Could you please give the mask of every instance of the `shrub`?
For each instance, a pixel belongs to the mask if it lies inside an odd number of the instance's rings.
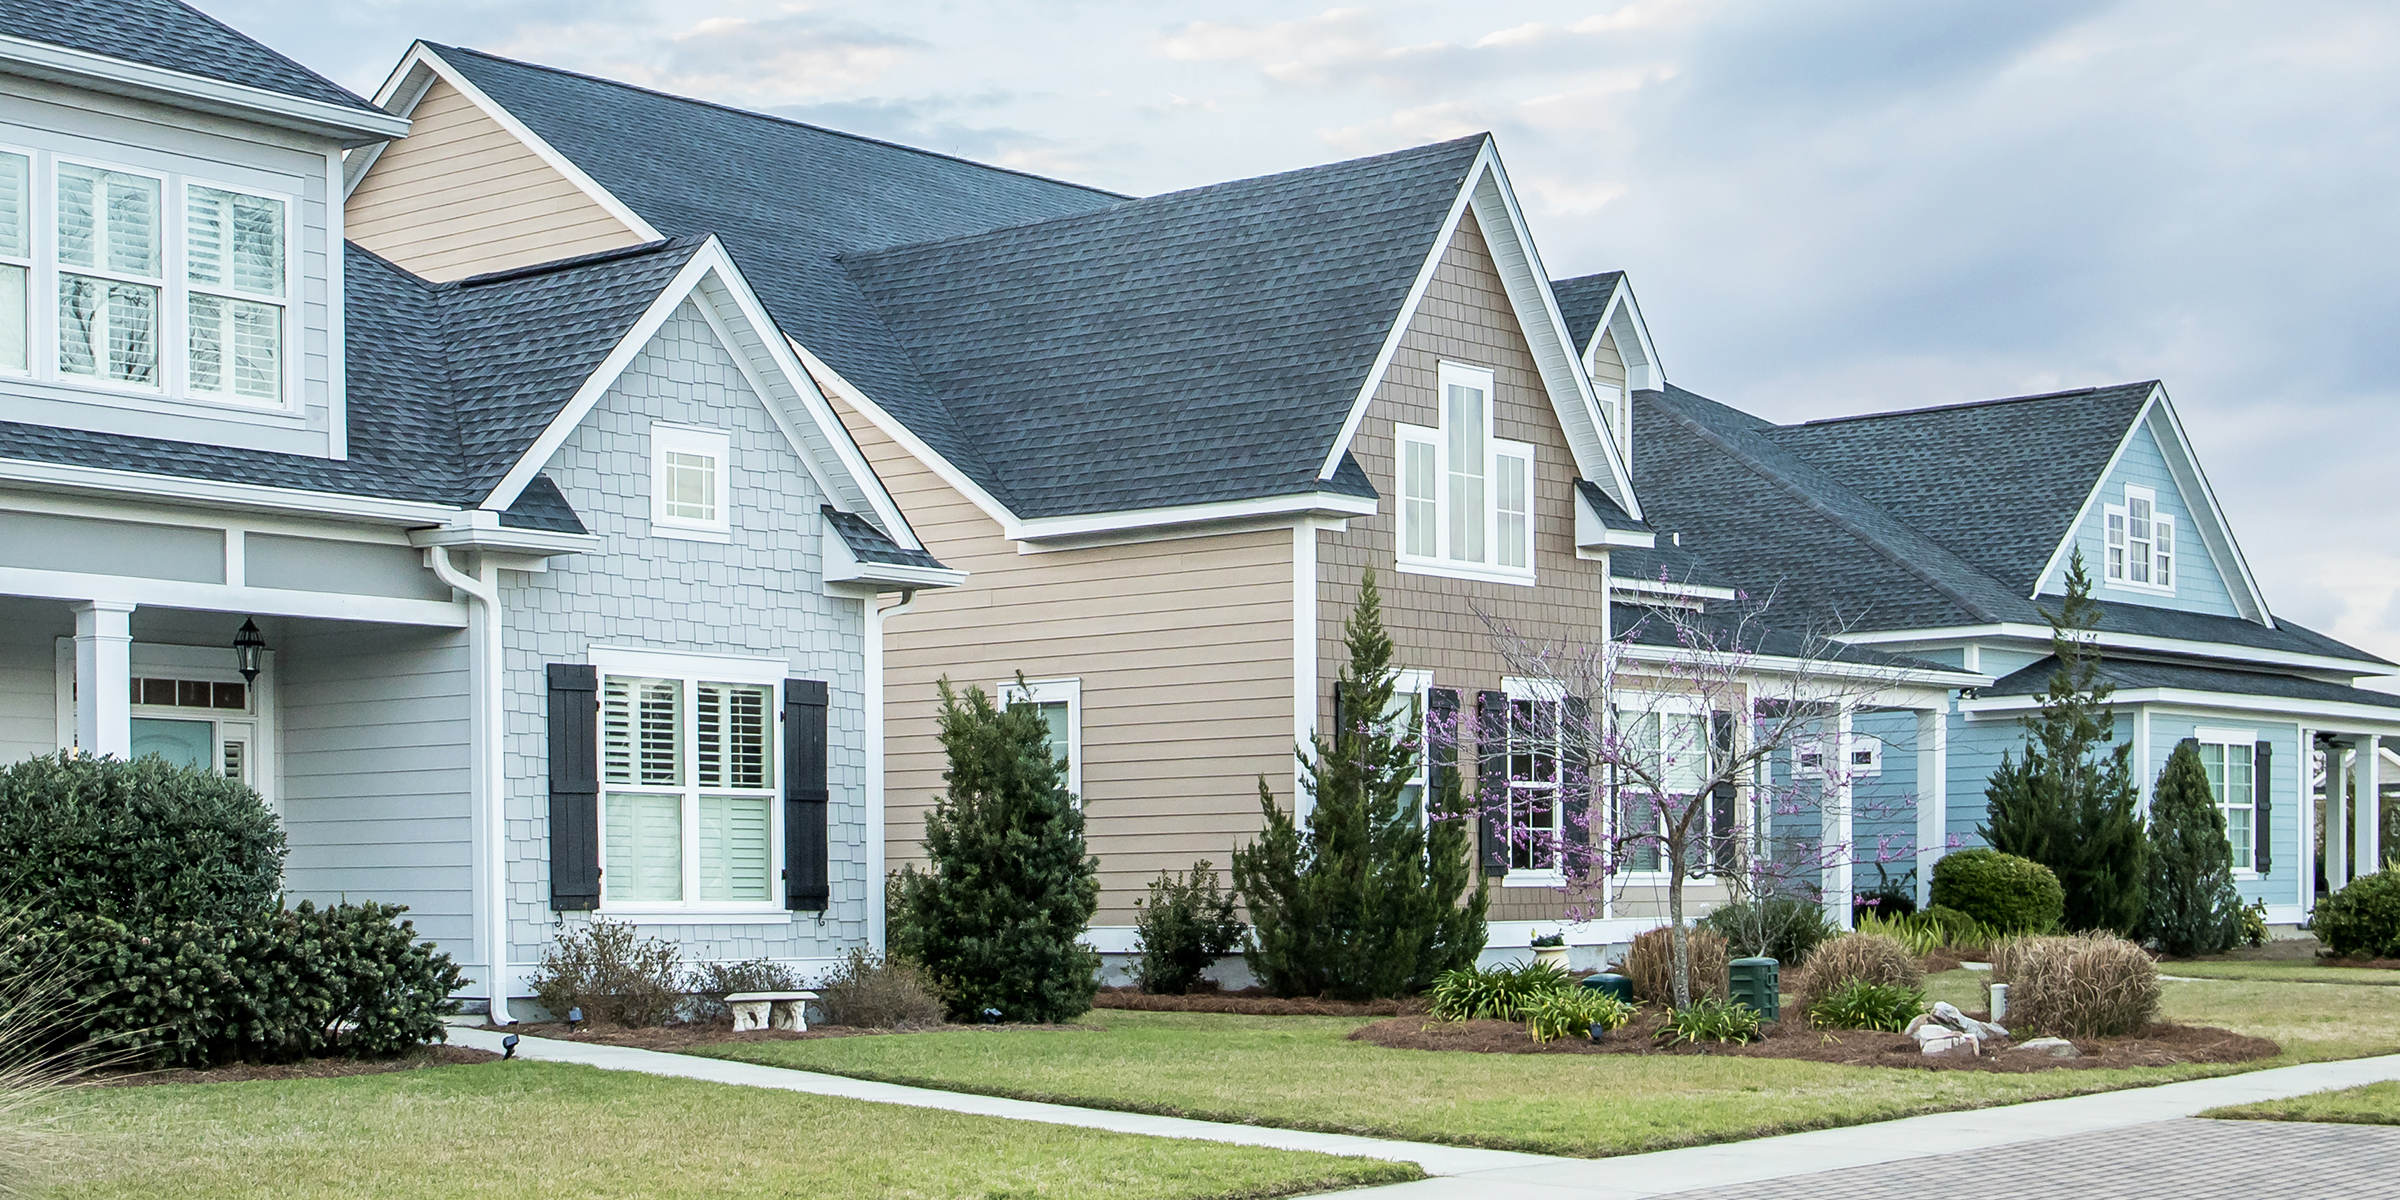
[[[1525,1003],[1522,1009],[1528,1032],[1537,1043],[1563,1038],[1588,1038],[1595,1026],[1604,1031],[1620,1028],[1629,1021],[1635,1009],[1632,1004],[1594,989],[1577,986],[1541,992]]]
[[[1636,1000],[1671,1005],[1673,995],[1672,978],[1672,927],[1664,926],[1642,933],[1634,939],[1623,963]],[[1701,997],[1730,997],[1729,962],[1726,939],[1709,929],[1695,928],[1689,929],[1689,985],[1696,1003]]]
[[[1217,874],[1208,860],[1202,860],[1186,875],[1164,872],[1150,884],[1148,902],[1137,901],[1137,981],[1145,993],[1179,995],[1188,992],[1208,967],[1240,945],[1247,927],[1235,916],[1235,896],[1219,890]]]
[[[46,924],[78,916],[100,916],[138,927],[177,921],[226,922],[269,912],[278,905],[285,837],[261,797],[242,784],[205,770],[171,766],[154,756],[133,762],[62,754],[30,758],[0,770],[0,909],[21,909]]]
[[[878,957],[854,947],[817,987],[827,1023],[852,1027],[897,1028],[936,1025],[942,1022],[945,1007],[937,985],[919,964],[903,956]]]
[[[2263,900],[2255,900],[2241,910],[2241,942],[2252,947],[2262,946],[2268,938],[2265,904]]]
[[[2033,860],[1978,847],[1950,853],[1936,863],[1931,886],[1933,905],[1953,909],[2003,935],[2044,934],[2057,929],[2064,910],[2065,894],[2054,872]]]
[[[1089,1010],[1098,987],[1098,956],[1078,941],[1098,906],[1097,860],[1087,852],[1083,811],[1065,785],[1063,757],[1050,746],[1046,727],[1035,705],[1020,703],[999,707],[978,687],[959,695],[944,678],[940,683],[939,735],[948,757],[947,788],[926,820],[924,841],[931,872],[902,871],[900,920],[907,927],[895,944],[911,949],[938,980],[953,1015],[978,1017],[995,1009],[1005,1021],[1044,1023],[1066,1020]]]
[[[1909,989],[1922,987],[1922,972],[1917,958],[1905,944],[1893,938],[1874,933],[1856,932],[1832,939],[1819,948],[1807,965],[1784,985],[1802,1011],[1812,1011],[1820,1001],[1847,986],[1858,983]]]
[[[1817,903],[1790,897],[1768,897],[1757,901],[1735,902],[1716,908],[1698,923],[1725,938],[1732,957],[1773,957],[1786,969],[1798,968],[1818,945],[1839,932]]]
[[[1944,949],[1947,943],[1944,931],[1934,922],[1919,919],[1916,914],[1904,914],[1885,917],[1870,911],[1859,915],[1854,922],[1854,932],[1889,938],[1900,943],[1912,954],[1922,956]]]
[[[572,1008],[581,1008],[586,1020],[635,1028],[658,1026],[675,1017],[684,1004],[683,973],[679,950],[671,940],[639,937],[634,926],[602,918],[561,931],[546,950],[532,983],[540,1005],[556,1018],[565,1019]]]
[[[1913,881],[1913,869],[1896,878],[1886,875],[1882,863],[1876,863],[1878,881],[1874,888],[1855,894],[1853,902],[1853,920],[1870,913],[1887,920],[1914,914],[1917,910]]]
[[[1255,928],[1245,962],[1267,990],[1278,996],[1324,995],[1344,999],[1390,998],[1422,989],[1444,971],[1472,966],[1486,943],[1487,884],[1471,884],[1470,837],[1474,825],[1453,764],[1436,763],[1426,772],[1429,821],[1408,797],[1426,752],[1413,721],[1389,721],[1395,700],[1394,647],[1383,626],[1375,577],[1371,571],[1363,577],[1356,606],[1344,626],[1348,660],[1336,690],[1340,711],[1329,736],[1317,735],[1305,750],[1301,782],[1315,801],[1303,823],[1277,803],[1260,778],[1261,836],[1234,852],[1231,874]],[[1451,744],[1455,729],[1434,729],[1434,735]]]
[[[2066,1037],[2116,1036],[2140,1030],[2156,1017],[2161,991],[2155,963],[2138,945],[2109,933],[2093,933],[2062,937],[2031,937],[2008,942],[1995,949],[1992,982],[2009,984],[2007,1025],[2014,1031]]]
[[[1495,1019],[1500,1020],[1523,1020],[1525,1006],[1540,996],[1574,987],[1574,980],[1563,968],[1536,960],[1488,969],[1472,967],[1450,970],[1437,977],[1429,991],[1432,1015],[1441,1020]]]
[[[1808,1008],[1808,1017],[1812,1027],[1828,1029],[1856,1029],[1898,1032],[1926,1009],[1926,996],[1921,988],[1854,980],[1825,994]]]
[[[1701,1042],[1740,1043],[1754,1040],[1764,1017],[1747,1006],[1716,997],[1695,1000],[1687,1009],[1670,1013],[1656,1034],[1657,1041],[1669,1044],[1696,1044]]]
[[[1929,907],[1915,918],[1920,924],[1938,931],[1941,938],[1939,949],[1985,952],[2003,936],[1975,918],[1959,910],[1936,904]]]
[[[747,992],[770,992],[800,990],[799,978],[791,969],[765,957],[739,962],[712,962],[700,964],[692,969],[684,987],[692,994],[689,1015],[693,1021],[711,1023],[731,1020],[731,1011],[724,1001],[727,996]]]
[[[2360,877],[2336,892],[2319,899],[2312,915],[2310,929],[2335,955],[2381,958],[2400,957],[2400,871],[2387,871]]]
[[[2222,811],[2218,808],[2195,741],[2184,740],[2173,750],[2156,783],[2148,834],[2151,846],[2144,932],[2166,955],[2187,956],[2217,954],[2231,947],[2241,935],[2242,905],[2233,883],[2230,846]]]

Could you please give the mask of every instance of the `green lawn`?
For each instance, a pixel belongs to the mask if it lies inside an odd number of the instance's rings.
[[[2400,1082],[2381,1082],[2349,1089],[2316,1093],[2284,1100],[2213,1109],[2200,1114],[2204,1117],[2237,1119],[2391,1125],[2400,1125]]]
[[[561,1200],[584,1197],[1268,1197],[1422,1177],[1414,1165],[1095,1131],[555,1064],[511,1062],[316,1080],[73,1089],[48,1105],[73,1159],[61,1167],[61,1196],[175,1198],[248,1196],[438,1198],[485,1194]]]
[[[2334,985],[2400,987],[2400,971],[2377,969],[2323,966],[2308,960],[2286,961],[2252,961],[2214,959],[2184,962],[2161,962],[2158,967],[2163,975],[2194,978],[2317,983]]]
[[[1082,1019],[1101,1031],[948,1032],[719,1046],[706,1052],[752,1061],[968,1091],[1215,1119],[1542,1152],[1598,1156],[2148,1084],[2236,1071],[2245,1067],[2201,1066],[2012,1075],[1903,1071],[1748,1058],[1471,1055],[1390,1050],[1344,1039],[1362,1021],[1342,1018],[1249,1017],[1100,1010]],[[2287,1049],[2261,1066],[2380,1052],[2400,1046],[2400,990],[2271,983],[2211,982],[2165,985],[2166,1016],[2273,1037]],[[1933,997],[1976,1008],[1984,975],[1961,970],[1929,980]]]

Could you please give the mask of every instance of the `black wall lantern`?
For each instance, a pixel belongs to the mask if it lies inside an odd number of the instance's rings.
[[[253,620],[247,618],[232,640],[238,669],[248,683],[253,684],[261,671],[263,655],[266,648],[265,640]]]

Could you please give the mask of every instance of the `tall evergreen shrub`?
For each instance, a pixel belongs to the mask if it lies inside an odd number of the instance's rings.
[[[286,838],[261,797],[246,785],[205,770],[171,765],[154,756],[134,761],[59,753],[28,758],[0,770],[0,910],[21,910],[42,925],[78,916],[102,917],[137,928],[183,920],[218,923],[269,912],[277,908]]]
[[[1341,678],[1341,717],[1330,737],[1316,736],[1305,757],[1302,783],[1315,802],[1304,825],[1277,804],[1262,777],[1259,787],[1264,828],[1258,841],[1235,852],[1232,867],[1236,888],[1252,917],[1253,941],[1244,953],[1250,969],[1268,991],[1281,996],[1321,995],[1349,999],[1394,997],[1422,989],[1444,970],[1472,966],[1486,939],[1487,890],[1480,883],[1462,905],[1471,877],[1468,810],[1454,765],[1432,771],[1429,824],[1406,794],[1424,749],[1417,732],[1384,720],[1394,697],[1393,645],[1381,621],[1379,592],[1371,570],[1344,630],[1349,659]]]
[[[958,695],[945,678],[940,684],[940,737],[948,756],[947,789],[927,819],[924,841],[931,871],[904,870],[899,877],[902,925],[893,943],[917,959],[941,982],[953,1017],[967,1021],[1058,1022],[1088,1012],[1098,986],[1098,956],[1078,942],[1098,905],[1097,861],[1086,850],[1083,813],[1065,784],[1064,760],[1054,754],[1037,707],[1025,703],[1000,708],[978,687]]]
[[[2045,613],[2052,626],[2056,667],[2036,715],[2023,719],[2027,737],[2021,759],[2007,752],[1987,783],[1987,821],[1978,833],[1995,849],[2039,862],[2054,871],[2065,892],[2064,926],[2071,930],[2106,930],[2127,934],[2140,930],[2148,892],[2148,845],[2138,814],[2129,745],[2113,745],[2113,716],[2107,703],[2114,687],[2100,674],[2100,657],[2090,637],[2101,616],[2079,551],[2071,561],[2064,604],[2056,614]]]
[[[2185,741],[2172,752],[2156,783],[2149,826],[2150,857],[2146,929],[2164,953],[2180,956],[2215,954],[2234,946],[2242,931],[2242,906],[2232,880],[2231,851],[2221,810],[2217,807],[2205,769],[2194,744]]]

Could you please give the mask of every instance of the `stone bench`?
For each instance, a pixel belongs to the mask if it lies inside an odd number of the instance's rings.
[[[807,1030],[805,1003],[820,998],[814,991],[780,991],[776,992],[744,992],[726,995],[725,1002],[732,1011],[734,1032],[774,1029],[799,1032]]]

